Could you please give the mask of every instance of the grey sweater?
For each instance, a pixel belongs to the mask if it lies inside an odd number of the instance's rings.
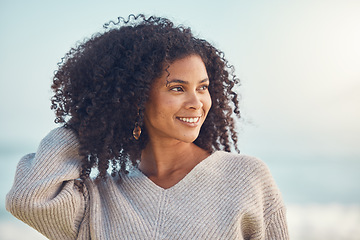
[[[69,129],[57,128],[50,132],[42,141],[36,153],[27,155],[18,163],[14,184],[6,199],[6,208],[15,216],[51,239],[61,240],[72,239],[199,239],[288,239],[285,210],[280,193],[264,163],[256,158],[217,151],[201,162],[179,182],[171,188],[163,189],[155,184],[135,167],[126,175],[114,178],[110,176],[103,182],[86,181],[83,193],[74,186],[79,177],[81,164],[78,149],[79,145],[76,137]]]

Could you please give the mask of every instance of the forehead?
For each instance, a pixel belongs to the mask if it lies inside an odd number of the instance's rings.
[[[176,60],[172,63],[171,63],[167,69],[167,70],[173,74],[185,75],[188,74],[204,74],[204,70],[206,73],[206,71],[205,65],[201,57],[197,55],[189,55],[189,56]]]
[[[204,63],[200,56],[196,55],[189,55],[189,56],[176,60],[166,67],[164,69],[162,76],[154,81],[159,84],[163,84],[175,79],[177,80],[181,80],[189,82],[198,81],[208,78],[206,68]]]

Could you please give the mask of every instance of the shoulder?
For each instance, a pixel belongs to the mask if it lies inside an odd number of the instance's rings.
[[[282,205],[282,196],[268,167],[263,161],[258,158],[251,156],[241,154],[237,154],[220,151],[214,153],[217,158],[217,167],[218,175],[222,182],[232,189],[236,189],[244,194],[253,196],[263,202],[266,207],[271,205],[275,209],[279,209]]]
[[[232,171],[238,171],[250,173],[251,172],[255,174],[270,174],[269,168],[268,167],[261,159],[251,156],[248,155],[231,153],[223,151],[218,151],[214,153],[214,155],[217,159],[217,163],[224,168],[229,169],[227,170],[232,169]]]

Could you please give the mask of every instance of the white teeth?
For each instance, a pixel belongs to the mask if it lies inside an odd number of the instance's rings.
[[[195,117],[197,118],[179,118],[180,120],[185,122],[192,123],[197,122],[199,119],[199,117]]]

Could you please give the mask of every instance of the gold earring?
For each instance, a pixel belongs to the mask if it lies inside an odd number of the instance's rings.
[[[141,134],[141,129],[139,125],[138,127],[138,123],[135,123],[135,126],[133,132],[133,136],[135,140],[138,140],[139,139]]]

